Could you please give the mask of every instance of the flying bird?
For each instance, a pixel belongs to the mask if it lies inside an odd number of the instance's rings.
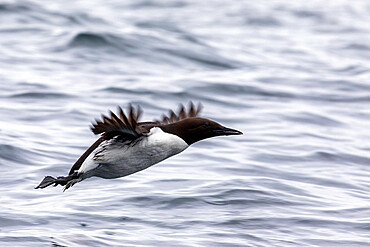
[[[182,104],[177,113],[170,110],[168,116],[162,115],[161,120],[149,122],[138,122],[142,114],[142,110],[140,106],[136,108],[130,104],[126,115],[120,106],[117,115],[110,110],[110,117],[102,115],[102,120],[98,120],[92,124],[91,129],[93,133],[100,136],[82,155],[74,164],[70,170],[68,176],[60,176],[56,178],[47,175],[35,189],[44,188],[52,185],[56,186],[59,185],[64,186],[64,191],[80,181],[94,176],[109,179],[123,177],[145,169],[183,151],[192,144],[201,140],[216,136],[233,135],[241,135],[243,132],[225,127],[214,121],[204,118],[198,117],[202,107],[200,103],[197,107],[191,101],[187,110]]]

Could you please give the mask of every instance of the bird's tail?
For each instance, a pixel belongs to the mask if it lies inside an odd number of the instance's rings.
[[[43,179],[39,185],[34,188],[37,189],[42,189],[48,187],[48,186],[53,185],[54,187],[58,185],[65,186],[64,191],[69,188],[73,186],[76,183],[80,181],[79,176],[76,171],[75,173],[72,174],[66,177],[61,176],[56,178],[55,178],[51,176],[47,176]]]

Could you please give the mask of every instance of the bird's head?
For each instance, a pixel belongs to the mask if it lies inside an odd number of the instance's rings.
[[[161,127],[166,132],[174,134],[180,137],[189,145],[201,140],[217,136],[232,135],[242,135],[243,133],[237,130],[225,127],[214,121],[204,118],[196,117],[192,117],[167,125]]]

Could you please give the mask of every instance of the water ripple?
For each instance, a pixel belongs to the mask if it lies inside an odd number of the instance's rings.
[[[369,206],[369,122],[370,118],[369,51],[368,39],[370,18],[368,1],[327,1],[324,8],[321,1],[222,1],[100,1],[66,0],[40,3],[33,0],[0,3],[0,210],[0,246],[174,246],[241,246],[368,246],[370,241]],[[150,121],[190,100],[204,104],[203,116],[244,132],[243,136],[218,137],[196,143],[184,152],[153,167],[128,177],[110,180],[95,178],[87,179],[63,193],[60,187],[41,190],[33,189],[45,175],[59,176],[66,175],[70,167],[97,138],[87,127],[100,114],[131,103],[143,106],[145,113],[142,120]]]

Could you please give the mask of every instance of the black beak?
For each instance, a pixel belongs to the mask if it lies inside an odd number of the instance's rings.
[[[218,129],[213,131],[218,135],[242,135],[243,133],[237,130],[229,128],[224,127],[223,129]]]

